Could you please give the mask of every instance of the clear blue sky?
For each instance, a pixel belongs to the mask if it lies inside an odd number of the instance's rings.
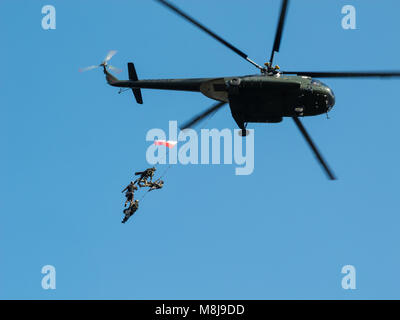
[[[119,50],[111,63],[124,70],[118,77],[127,78],[126,62],[134,61],[140,78],[211,77],[252,74],[258,71],[217,42],[153,1],[18,1],[4,0],[0,2],[1,115],[0,135],[2,151],[0,171],[0,298],[45,299],[307,299],[399,298],[400,279],[398,182],[400,177],[399,126],[400,111],[398,98],[400,80],[324,80],[336,93],[336,105],[327,121],[325,116],[304,119],[304,123],[339,178],[336,182],[328,181],[290,118],[279,124],[249,124],[255,131],[255,170],[251,176],[234,176],[234,165],[175,166],[168,172],[164,189],[148,194],[136,215],[125,225],[121,225],[123,197],[120,191],[130,180],[134,171],[145,168],[146,132],[152,128],[168,128],[168,120],[183,121],[214,103],[200,94],[143,90],[144,105],[138,106],[130,93],[117,94],[117,89],[108,86],[100,69],[81,74],[79,68],[100,62],[109,49]],[[400,1],[349,0],[343,1],[298,0],[291,3],[280,52],[275,59],[282,69],[325,70],[400,69],[399,20]],[[240,48],[261,64],[270,55],[280,4],[279,0],[229,1],[173,0],[176,4]],[[57,30],[44,31],[41,27],[41,7],[47,4],[55,5],[57,12]],[[357,30],[343,30],[341,26],[341,7],[351,3],[357,8]],[[357,290],[341,289],[341,267],[348,264],[355,265],[357,272]],[[41,268],[49,263],[57,269],[57,290],[41,289]],[[206,123],[209,128],[236,128],[227,106]]]

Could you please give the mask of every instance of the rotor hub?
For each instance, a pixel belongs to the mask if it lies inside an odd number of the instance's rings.
[[[269,62],[265,62],[267,63],[264,63],[265,68],[263,68],[262,73],[272,74],[276,74],[280,73],[280,67],[278,65],[272,66],[273,65]]]

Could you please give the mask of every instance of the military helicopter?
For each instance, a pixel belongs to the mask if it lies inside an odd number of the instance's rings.
[[[108,70],[120,71],[114,67],[108,66],[108,62],[117,51],[110,51],[103,62],[97,66],[92,66],[82,70],[86,71],[97,67],[102,67],[108,84],[114,87],[131,88],[137,103],[143,104],[141,89],[158,89],[200,92],[206,96],[218,102],[190,120],[181,126],[182,130],[193,126],[215,112],[228,103],[233,118],[241,130],[241,135],[245,136],[249,133],[246,129],[248,123],[277,123],[282,121],[283,117],[291,117],[315,155],[330,180],[336,180],[335,176],[327,164],[300,120],[301,117],[321,115],[330,111],[335,103],[335,96],[332,90],[324,83],[313,78],[343,78],[400,77],[400,71],[348,72],[322,72],[284,71],[273,65],[274,55],[279,52],[289,0],[282,1],[276,33],[269,61],[262,66],[253,61],[242,51],[166,0],[155,0],[160,3],[199,28],[260,70],[260,75],[255,75],[228,77],[180,79],[139,80],[133,63],[129,62],[128,67],[129,80],[120,80],[113,76]]]

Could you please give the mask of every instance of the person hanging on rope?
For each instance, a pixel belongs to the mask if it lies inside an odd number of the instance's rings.
[[[123,190],[121,191],[124,192],[126,191],[125,195],[126,197],[126,201],[124,205],[126,208],[127,203],[129,202],[131,206],[133,204],[134,196],[134,192],[139,189],[138,188],[135,184],[135,182],[131,181],[129,185]]]
[[[149,191],[149,192],[153,190],[160,189],[162,188],[164,184],[163,180],[159,179],[158,179],[153,182],[147,182],[146,186],[150,188],[148,191]]]
[[[139,201],[137,200],[135,200],[129,207],[123,210],[123,212],[125,215],[122,221],[122,223],[126,223],[131,216],[138,210],[139,205]]]
[[[144,171],[140,172],[135,172],[135,175],[139,175],[140,176],[137,180],[136,178],[135,184],[137,182],[140,188],[141,187],[145,187],[150,182],[152,182],[152,179],[156,170],[155,166],[151,168],[149,168]]]

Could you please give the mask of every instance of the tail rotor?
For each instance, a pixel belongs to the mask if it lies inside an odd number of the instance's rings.
[[[108,69],[114,71],[115,73],[119,73],[123,70],[121,70],[113,66],[108,64],[109,60],[118,52],[115,50],[110,50],[102,62],[98,65],[94,65],[79,69],[79,72],[83,72],[95,69],[96,68],[103,67],[104,71],[105,71]]]

